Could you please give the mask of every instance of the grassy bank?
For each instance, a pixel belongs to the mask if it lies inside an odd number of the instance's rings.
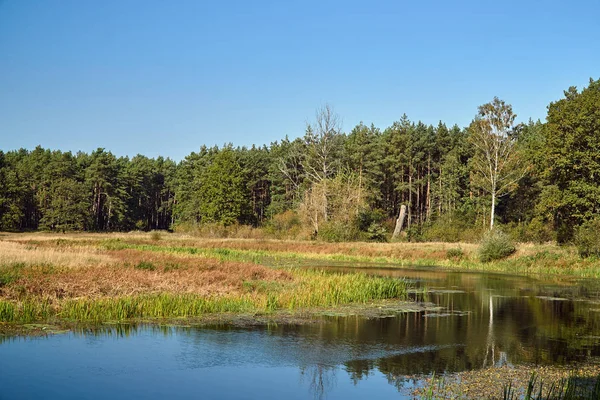
[[[316,265],[343,262],[353,266],[433,266],[452,269],[491,271],[518,274],[549,274],[580,277],[600,277],[600,260],[579,258],[574,249],[547,245],[520,245],[516,253],[505,260],[483,263],[478,260],[476,244],[416,243],[327,243],[298,241],[205,239],[166,233],[82,234],[0,234],[0,321],[26,323],[57,320],[74,321],[97,321],[154,318],[178,318],[195,317],[213,313],[269,313],[279,310],[295,310],[355,303],[363,304],[373,301],[406,297],[406,286],[403,281],[357,274],[335,274],[296,268],[303,265]]]
[[[19,242],[0,240],[0,322],[27,323],[46,321],[77,321],[96,322],[114,320],[199,317],[215,313],[272,313],[280,310],[293,311],[318,307],[331,307],[347,304],[362,304],[385,299],[405,299],[407,286],[402,280],[367,276],[363,274],[344,274],[294,268],[271,268],[252,261],[252,257],[220,250],[193,252],[147,245],[129,244],[114,240],[85,238],[81,241],[60,240],[22,241],[23,236],[17,236]]]
[[[214,258],[224,261],[244,261],[274,266],[342,262],[357,266],[375,263],[397,267],[421,266],[474,271],[489,271],[523,275],[538,274],[560,275],[593,278],[600,278],[600,258],[581,258],[574,247],[545,244],[519,244],[515,253],[506,259],[484,263],[479,260],[477,243],[329,243],[305,241],[290,241],[243,239],[204,239],[183,235],[160,233],[129,233],[123,234],[71,235],[45,235],[41,234],[13,236],[22,243],[39,246],[64,247],[75,247],[80,246],[113,251],[133,250],[202,258]]]

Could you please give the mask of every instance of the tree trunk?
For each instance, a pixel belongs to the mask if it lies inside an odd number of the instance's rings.
[[[492,230],[494,226],[494,222],[495,206],[496,195],[495,191],[492,191],[491,197],[492,199],[491,203],[490,222],[490,230]]]
[[[404,205],[401,205],[399,216],[397,220],[396,219],[396,224],[392,237],[392,239],[394,239],[399,235],[402,230],[404,222],[404,220],[406,216],[406,205],[402,204]]]
[[[427,175],[426,196],[426,221],[429,221],[431,217],[431,158],[430,154],[428,158]]]
[[[409,168],[409,186],[408,201],[409,205],[408,210],[408,220],[407,224],[409,229],[410,229],[412,216],[411,212],[412,206],[412,179],[411,168]]]

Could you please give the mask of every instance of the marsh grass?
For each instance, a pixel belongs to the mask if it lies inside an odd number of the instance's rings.
[[[485,399],[522,400],[595,400],[600,399],[600,375],[597,375],[597,369],[592,365],[588,365],[588,368],[579,372],[570,372],[557,368],[538,369],[531,370],[523,366],[515,367],[519,371],[508,370],[504,382],[498,380],[498,370],[494,368],[478,371],[469,371],[459,379],[454,375],[437,377],[434,375],[426,380],[427,384],[414,393],[422,400],[461,399]]]
[[[503,393],[503,400],[516,400],[520,399],[529,400],[595,400],[600,399],[600,376],[593,378],[584,378],[573,375],[545,385],[542,379],[538,379],[537,375],[534,372],[527,384],[524,396],[522,396],[517,388],[513,387],[512,382],[504,386]]]
[[[502,272],[522,275],[541,274],[564,275],[600,278],[600,260],[579,258],[575,249],[558,247],[553,245],[522,245],[510,258],[481,262],[474,246],[447,247],[443,244],[424,244],[421,250],[415,251],[413,246],[406,248],[405,243],[393,244],[369,244],[365,243],[353,244],[332,244],[330,248],[319,243],[313,246],[302,244],[298,252],[294,251],[296,242],[274,244],[269,241],[203,241],[198,243],[198,247],[190,246],[182,246],[175,242],[159,246],[152,244],[133,242],[117,239],[110,239],[97,243],[101,248],[112,250],[134,249],[138,250],[216,259],[223,261],[240,261],[274,265],[300,265],[316,261],[349,263],[353,266],[364,267],[371,264],[388,265],[396,267],[438,267],[461,270]],[[387,249],[394,246],[399,246],[394,251]],[[377,250],[381,245],[384,250]],[[192,244],[184,241],[180,243]]]
[[[257,279],[247,279],[241,283],[241,290],[233,289],[224,294],[208,294],[167,292],[94,298],[61,298],[36,295],[37,291],[25,293],[19,298],[8,300],[0,300],[0,321],[5,322],[28,323],[59,319],[71,321],[90,321],[97,322],[115,320],[154,318],[174,318],[197,317],[213,313],[239,313],[243,312],[268,313],[283,310],[295,311],[300,309],[332,306],[354,303],[366,304],[373,301],[396,298],[401,299],[406,298],[406,283],[400,279],[373,277],[360,273],[354,274],[332,273],[302,269],[291,269],[281,276],[286,278],[279,282],[263,279],[270,277],[263,274],[249,274]],[[157,274],[145,268],[140,271]]]
[[[0,265],[0,287],[8,285],[12,283],[18,279],[21,275],[21,271],[26,267],[26,263],[18,262],[17,263],[13,263]]]

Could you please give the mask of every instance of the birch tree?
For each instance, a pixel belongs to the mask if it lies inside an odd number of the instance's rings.
[[[318,190],[315,188],[312,195],[314,197],[318,191],[321,198],[319,202],[323,222],[327,222],[330,214],[329,203],[330,190],[328,187],[329,180],[334,177],[338,171],[340,162],[339,154],[343,144],[342,142],[341,123],[340,118],[330,105],[327,104],[316,111],[315,122],[312,124],[308,124],[304,138],[305,152],[301,164],[306,180],[312,187],[319,186]],[[318,223],[315,230],[318,232]]]
[[[507,194],[516,189],[518,181],[523,177],[526,171],[523,160],[520,156],[518,150],[514,124],[516,116],[512,110],[512,106],[495,97],[493,101],[480,106],[478,114],[469,127],[470,133],[470,140],[475,150],[474,156],[471,160],[471,167],[473,174],[473,184],[491,196],[490,229],[493,229],[496,203],[498,198]]]

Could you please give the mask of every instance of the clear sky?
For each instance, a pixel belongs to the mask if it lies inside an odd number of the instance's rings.
[[[343,129],[349,132],[359,121],[385,128],[406,113],[411,120],[467,126],[479,106],[497,96],[512,104],[519,120],[544,119],[548,103],[559,99],[569,86],[585,87],[590,77],[600,79],[600,0],[580,1],[449,1],[376,1],[301,1],[101,0],[0,0],[0,149],[34,148],[37,144],[54,149],[91,151],[102,146],[118,155],[166,156],[179,160],[202,145],[232,143],[236,145],[267,144],[287,136],[300,137],[318,106],[329,102],[343,119]]]

